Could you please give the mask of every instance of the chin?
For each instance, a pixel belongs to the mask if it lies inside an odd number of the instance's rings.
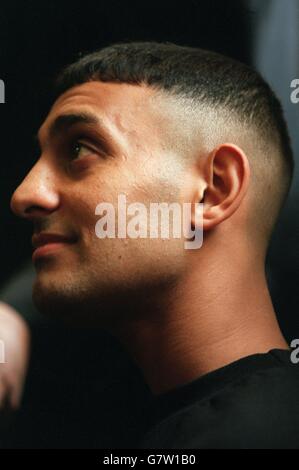
[[[42,314],[56,321],[60,321],[68,326],[83,327],[105,327],[107,321],[106,314],[110,309],[100,307],[101,302],[98,296],[94,298],[85,290],[77,286],[64,283],[58,279],[53,280],[51,279],[47,282],[46,276],[38,276],[33,286],[33,291],[32,295],[33,301],[38,311]]]
[[[53,317],[64,317],[74,311],[78,302],[77,301],[74,289],[70,289],[70,286],[66,286],[61,276],[55,277],[51,276],[46,273],[39,273],[37,276],[33,286],[32,298],[37,309],[43,314]]]

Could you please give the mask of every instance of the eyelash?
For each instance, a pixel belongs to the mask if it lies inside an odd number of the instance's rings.
[[[70,143],[69,148],[69,152],[71,156],[71,159],[75,161],[78,160],[80,160],[80,158],[78,158],[77,153],[76,149],[78,146],[80,151],[82,147],[83,147],[89,151],[91,153],[89,154],[99,153],[94,149],[79,138],[74,138]]]
[[[72,157],[72,159],[76,159],[77,157],[77,155],[76,154],[80,152],[76,149],[79,147],[79,151],[83,146],[82,142],[78,141],[79,140],[74,140],[70,145],[70,153]]]
[[[90,155],[97,155],[104,158],[106,157],[106,152],[104,148],[103,149],[97,144],[93,144],[91,138],[85,135],[79,134],[80,135],[68,136],[66,134],[64,141],[57,142],[53,148],[57,156],[60,154],[62,158],[66,161],[73,162],[85,159],[84,157]],[[41,147],[38,141],[34,140],[34,153],[37,161],[40,158],[43,152]],[[84,156],[78,159],[78,154],[82,146],[89,152]],[[78,151],[78,146],[80,148]]]

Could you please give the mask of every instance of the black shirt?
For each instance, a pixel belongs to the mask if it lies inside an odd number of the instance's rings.
[[[276,449],[286,448],[299,449],[299,365],[293,364],[290,359],[291,352],[287,350],[273,349],[267,353],[248,356],[207,374],[187,384],[156,397],[150,407],[149,414],[152,418],[151,427],[142,440],[139,447],[147,449],[265,449],[269,448]]]

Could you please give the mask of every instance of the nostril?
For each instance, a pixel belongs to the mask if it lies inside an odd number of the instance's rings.
[[[43,211],[43,210],[40,206],[34,205],[31,206],[26,208],[24,211],[25,214],[31,214],[33,212],[39,211]]]
[[[26,206],[22,214],[23,217],[29,220],[33,221],[42,217],[42,218],[51,214],[56,211],[58,206],[51,207],[47,207],[46,205],[42,206],[42,205],[31,204],[31,205]]]
[[[32,205],[30,206],[25,208],[23,214],[23,216],[27,218],[28,219],[35,219],[35,218],[44,216],[50,212],[47,210],[37,205]]]

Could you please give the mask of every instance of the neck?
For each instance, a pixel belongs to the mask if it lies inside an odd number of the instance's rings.
[[[214,257],[207,262],[199,262],[200,270],[193,269],[191,261],[189,273],[182,276],[177,284],[156,295],[149,296],[129,320],[127,315],[124,323],[120,324],[111,331],[123,344],[141,369],[153,394],[158,395],[196,379],[205,374],[251,354],[267,352],[273,348],[288,349],[288,345],[283,337],[278,325],[268,289],[264,269],[264,262],[247,255],[242,262],[226,252],[226,259]]]

